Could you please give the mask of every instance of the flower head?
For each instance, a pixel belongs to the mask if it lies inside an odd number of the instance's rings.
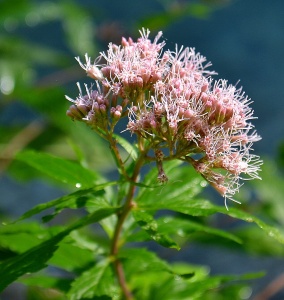
[[[195,52],[194,48],[180,48],[176,47],[175,51],[163,50],[166,42],[160,40],[163,33],[159,32],[152,42],[149,38],[149,29],[140,31],[141,37],[135,42],[131,39],[122,38],[121,45],[109,44],[108,52],[102,52],[93,65],[86,53],[86,65],[77,58],[80,65],[90,77],[96,80],[97,89],[87,88],[84,96],[79,86],[79,96],[74,100],[67,97],[73,104],[66,114],[74,119],[83,121],[96,130],[103,132],[112,131],[119,119],[128,116],[128,123],[126,129],[148,143],[154,151],[161,155],[153,157],[157,164],[159,174],[158,179],[164,183],[167,179],[162,167],[162,160],[179,159],[189,162],[225,199],[233,199],[241,184],[239,179],[248,179],[259,178],[258,172],[262,163],[258,156],[251,154],[252,144],[260,139],[250,121],[253,117],[253,111],[249,106],[252,102],[244,93],[241,88],[231,85],[225,80],[213,80],[214,71],[207,70],[212,65],[206,62],[206,58]],[[104,63],[98,64],[103,59]]]

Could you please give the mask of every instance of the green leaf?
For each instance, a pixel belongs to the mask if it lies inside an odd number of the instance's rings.
[[[279,243],[274,243],[272,242],[270,237],[262,232],[257,229],[259,228],[253,227],[248,227],[250,228],[244,227],[246,228],[241,228],[236,230],[235,234],[237,234],[243,241],[242,249],[243,248],[248,253],[255,255],[269,256],[280,257],[284,258],[284,250],[283,246]]]
[[[133,160],[136,160],[138,157],[138,151],[137,147],[136,147],[130,143],[125,139],[121,136],[119,135],[113,134],[113,136],[118,143],[123,147]]]
[[[104,259],[99,262],[92,268],[86,271],[71,284],[71,288],[68,293],[68,299],[72,300],[83,299],[94,299],[94,296],[102,296],[106,295],[112,297],[112,299],[119,297],[119,289],[115,286],[114,281],[114,275],[110,266],[111,261],[108,259]]]
[[[53,237],[30,249],[25,252],[20,254],[15,257],[9,259],[0,264],[0,291],[7,287],[11,283],[24,274],[29,273],[36,272],[46,267],[46,262],[51,258],[58,247],[58,243],[64,238],[72,231],[82,227],[99,221],[107,217],[116,212],[119,208],[105,208],[97,211],[79,220],[61,232],[57,234]]]
[[[221,213],[247,222],[251,222],[256,224],[270,236],[281,243],[284,243],[284,236],[278,229],[267,224],[261,220],[253,216],[248,213],[241,211],[235,208],[231,208],[228,210],[223,206],[218,206],[214,205],[208,201],[200,199],[189,199],[181,197],[175,199],[161,198],[155,199],[155,202],[150,203],[146,204],[142,203],[138,205],[141,210],[150,210],[167,209],[175,211],[193,216],[207,216],[211,215],[215,213]]]
[[[162,300],[183,299],[191,299],[195,300],[206,299],[217,299],[215,298],[205,298],[208,292],[222,288],[224,284],[228,285],[230,282],[258,278],[264,275],[262,272],[259,273],[240,275],[209,276],[208,268],[197,266],[193,266],[183,263],[179,263],[172,266],[173,271],[172,273],[166,272],[157,272],[149,270],[149,272],[132,274],[131,279],[131,286],[133,291],[135,291],[135,298],[140,299]]]
[[[219,229],[212,228],[196,222],[187,219],[183,219],[176,217],[167,216],[158,219],[157,224],[160,233],[164,234],[166,233],[170,235],[173,234],[177,235],[181,237],[186,237],[193,233],[197,233],[202,232],[234,241],[235,242],[241,244],[242,240],[235,235],[224,231]]]
[[[60,8],[63,15],[63,27],[65,31],[69,45],[74,52],[83,55],[86,53],[90,54],[95,53],[95,42],[93,38],[92,39],[95,28],[88,10],[82,8],[82,6],[70,1],[67,2],[63,1],[60,4]]]
[[[54,227],[47,229],[37,223],[32,222],[34,223],[13,224],[8,225],[0,226],[0,245],[6,248],[10,249],[18,254],[26,251],[32,247],[36,246],[44,240],[49,238],[62,230],[62,227]]]
[[[257,273],[253,273],[241,275],[229,275],[213,276],[204,278],[200,280],[196,280],[194,278],[184,282],[187,284],[181,284],[178,291],[177,288],[173,288],[178,293],[176,294],[177,298],[175,299],[186,299],[187,295],[191,295],[192,299],[202,299],[207,292],[213,289],[221,288],[222,285],[232,283],[237,281],[248,280],[259,278],[265,275],[262,271]],[[171,299],[170,297],[165,299]]]
[[[0,264],[0,279],[1,277],[0,286],[0,292],[19,277],[27,273],[36,272],[46,267],[46,263],[52,256],[57,249],[57,244],[69,233],[63,232],[54,237],[31,249],[17,256],[7,260]]]
[[[82,189],[70,194],[42,204],[36,206],[21,216],[17,221],[17,222],[30,217],[43,211],[50,208],[54,207],[55,211],[52,216],[54,217],[57,214],[64,208],[73,208],[88,207],[93,210],[110,207],[109,203],[102,197],[100,197],[101,193],[103,192],[105,188],[117,184],[117,182],[107,182],[109,183],[100,184],[93,187],[92,188]]]
[[[150,271],[158,272],[162,271],[172,273],[171,266],[165,261],[161,259],[154,253],[142,248],[138,249],[121,249],[118,255],[122,262],[125,268],[127,274],[130,274],[131,278],[135,274],[146,273]]]
[[[80,270],[93,263],[94,256],[94,252],[91,251],[72,244],[72,239],[68,236],[60,243],[57,250],[49,261],[49,265],[55,266],[70,272],[78,273]]]
[[[18,280],[20,282],[28,286],[35,286],[45,288],[50,288],[59,290],[63,292],[67,292],[70,288],[71,283],[73,279],[52,277],[45,275],[36,274],[31,276],[22,278]]]
[[[186,165],[182,165],[182,162],[175,160],[176,161],[164,162],[163,164],[164,170],[169,179],[168,183],[164,185],[154,189],[153,188],[141,189],[140,190],[136,201],[144,205],[149,204],[147,205],[155,204],[157,200],[165,202],[171,201],[175,202],[175,200],[182,197],[188,200],[194,198],[207,184],[205,180],[190,166]],[[145,176],[143,183],[146,186],[150,186],[157,181],[157,172],[156,168],[152,168],[150,172]]]
[[[235,208],[231,208],[228,210],[223,206],[214,205],[208,201],[201,199],[197,199],[196,196],[206,184],[204,180],[190,167],[183,167],[180,162],[172,161],[173,162],[164,163],[164,168],[165,172],[169,178],[169,183],[168,183],[159,189],[140,189],[137,199],[137,209],[143,211],[143,210],[154,211],[166,209],[175,211],[193,216],[208,216],[218,212],[247,222],[253,222],[266,232],[271,237],[284,244],[284,235],[278,229],[266,224],[264,222],[248,213],[241,211]],[[156,170],[151,170],[144,179],[144,184],[152,183],[156,175]]]
[[[180,249],[180,248],[176,242],[170,238],[165,230],[163,231],[158,230],[160,229],[158,224],[154,218],[150,214],[143,211],[133,211],[133,214],[134,218],[140,227],[147,232],[150,238],[158,243],[163,246],[169,248],[174,248],[178,250]]]
[[[91,186],[98,182],[99,176],[89,170],[84,168],[78,164],[46,153],[42,153],[33,151],[24,151],[16,155],[16,159],[20,160],[42,172],[46,174],[52,178],[64,183],[70,184],[74,187],[79,187],[86,188]]]
[[[261,178],[262,176],[262,181],[255,180],[251,181],[251,185],[255,188],[255,192],[257,196],[260,201],[268,206],[270,215],[280,223],[283,227],[284,223],[284,205],[283,201],[284,189],[284,180],[283,173],[281,173],[276,163],[268,159],[264,159],[264,163],[262,167]]]

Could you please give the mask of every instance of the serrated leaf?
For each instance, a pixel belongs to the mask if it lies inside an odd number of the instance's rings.
[[[166,231],[161,231],[159,230],[159,226],[157,222],[153,217],[153,216],[148,213],[141,211],[133,211],[133,214],[134,218],[139,226],[144,230],[145,230],[150,238],[158,243],[163,246],[169,248],[174,248],[178,250],[180,249],[179,245],[173,240],[169,237]]]
[[[36,272],[46,267],[47,261],[51,258],[58,247],[58,243],[64,238],[72,231],[74,230],[101,220],[107,217],[116,212],[119,208],[104,208],[106,209],[101,209],[79,220],[61,232],[57,234],[53,237],[30,249],[25,252],[20,254],[15,257],[9,259],[0,264],[0,292],[19,277],[27,273]]]
[[[100,197],[96,197],[97,193],[101,192],[107,187],[118,184],[116,182],[107,182],[109,183],[100,184],[93,187],[92,188],[82,189],[72,193],[48,202],[46,203],[40,204],[36,206],[22,215],[16,222],[23,220],[32,216],[38,214],[47,209],[54,207],[55,211],[53,215],[54,216],[59,213],[62,209],[66,208],[70,208],[91,207],[92,210],[109,207],[110,206],[104,198]],[[86,196],[90,196],[90,198],[82,198]]]
[[[33,167],[54,179],[58,180],[58,181],[72,185],[74,187],[80,187],[85,188],[90,187],[97,183],[100,178],[97,174],[89,170],[84,168],[80,165],[62,158],[51,155],[46,153],[42,153],[29,150],[17,154],[16,159],[17,159]]]
[[[105,295],[113,297],[118,297],[119,293],[118,289],[114,286],[114,275],[110,266],[111,261],[108,259],[103,259],[92,268],[86,271],[71,284],[71,288],[68,293],[68,299],[72,300],[83,299],[92,299],[96,296],[103,296]]]

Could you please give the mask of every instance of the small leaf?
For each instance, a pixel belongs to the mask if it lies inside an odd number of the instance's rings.
[[[46,153],[35,152],[36,151],[29,151],[24,151],[16,155],[16,159],[20,160],[33,167],[54,179],[58,180],[58,181],[72,185],[74,187],[81,187],[83,188],[90,187],[99,181],[99,176],[89,170],[84,168],[78,164]]]

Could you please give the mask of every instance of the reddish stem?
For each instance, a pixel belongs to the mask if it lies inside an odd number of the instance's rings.
[[[118,218],[113,237],[112,242],[111,251],[110,253],[113,258],[114,256],[114,266],[118,281],[124,295],[125,299],[132,300],[133,296],[127,285],[124,274],[123,267],[121,261],[117,257],[119,249],[119,240],[120,236],[123,226],[124,222],[132,208],[135,205],[133,200],[136,187],[133,183],[137,182],[137,179],[141,168],[144,162],[146,152],[141,152],[141,154],[137,161],[132,175],[130,179],[130,184],[128,192],[126,198],[125,203],[122,208],[122,211],[118,214]]]

